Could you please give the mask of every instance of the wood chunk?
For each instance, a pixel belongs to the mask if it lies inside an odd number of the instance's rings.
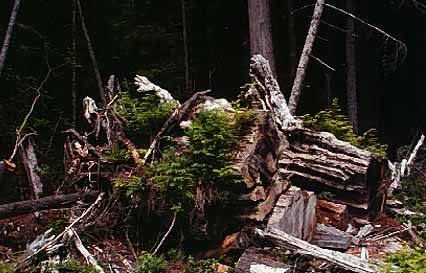
[[[370,261],[361,259],[355,256],[339,252],[318,247],[295,237],[277,229],[273,228],[264,231],[259,229],[254,230],[256,234],[262,241],[267,241],[274,245],[286,248],[287,249],[292,250],[300,254],[309,255],[309,256],[324,260],[351,271],[361,273],[373,273],[377,271],[374,265]]]
[[[312,239],[315,232],[316,220],[316,197],[314,193],[302,190],[299,188],[292,186],[289,190],[280,196],[267,225],[268,228],[275,228],[290,234],[295,237],[309,242]]]
[[[352,241],[352,236],[349,234],[333,227],[327,226],[323,224],[318,224],[316,228],[316,232],[313,239],[312,244],[313,244],[322,248],[337,249],[347,250],[350,246]]]
[[[346,230],[350,221],[349,216],[347,205],[339,204],[320,199],[317,199],[317,206],[318,222],[325,225],[332,226],[341,230]]]
[[[235,269],[235,273],[279,273],[290,272],[291,267],[278,259],[280,258],[275,255],[271,254],[271,252],[258,248],[248,248],[243,254],[240,258]]]

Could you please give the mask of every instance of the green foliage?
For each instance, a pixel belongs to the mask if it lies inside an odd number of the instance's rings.
[[[381,272],[409,273],[426,273],[426,254],[424,250],[419,248],[415,248],[414,250],[410,250],[405,247],[403,250],[397,253],[391,255],[385,259],[386,264],[381,267]]]
[[[131,157],[131,156],[130,152],[126,149],[114,149],[108,148],[104,150],[102,154],[102,160],[103,160],[114,163],[127,163]]]
[[[133,178],[129,180],[117,180],[114,185],[123,189],[128,197],[132,197],[136,193],[147,191],[156,192],[150,197],[155,199],[153,203],[163,204],[164,200],[176,213],[185,210],[193,205],[196,186],[202,184],[212,186],[219,193],[214,197],[224,200],[228,195],[229,187],[242,182],[242,177],[233,167],[232,161],[235,156],[232,149],[237,142],[237,137],[242,125],[248,122],[250,115],[243,111],[235,116],[237,122],[233,121],[229,114],[221,110],[204,110],[199,113],[193,121],[192,126],[184,132],[190,142],[183,151],[179,151],[173,144],[166,146],[163,150],[160,158],[144,168],[142,176]]]
[[[11,264],[6,262],[0,261],[0,273],[10,273],[14,272],[13,267]]]
[[[146,252],[142,252],[140,256],[139,257],[139,272],[142,273],[161,273],[165,272],[166,267],[167,263],[164,257],[162,256],[157,256],[153,255],[150,253]]]
[[[186,264],[185,273],[216,273],[217,271],[218,265],[219,263],[217,259],[206,259],[196,260],[191,256],[189,256],[186,261]]]
[[[119,100],[120,106],[118,110],[119,115],[126,119],[126,124],[128,131],[132,137],[145,138],[153,137],[161,127],[170,115],[176,105],[172,103],[161,103],[158,95],[150,93],[144,93],[140,96],[137,96],[129,91],[121,93],[121,97]]]
[[[395,195],[396,198],[403,202],[405,206],[412,210],[417,212],[417,214],[409,215],[398,215],[397,218],[399,221],[404,222],[411,221],[418,228],[420,236],[426,239],[426,197],[424,193],[426,192],[426,179],[423,175],[412,179],[405,179],[401,181],[401,186],[398,191]]]
[[[59,264],[49,265],[46,271],[47,272],[51,272],[52,270],[56,270],[60,272],[79,273],[98,273],[99,271],[93,267],[87,265],[75,260],[69,260],[67,261]]]
[[[355,146],[377,154],[383,157],[387,157],[387,152],[388,146],[385,144],[378,143],[377,130],[373,128],[368,130],[361,135],[357,135],[353,132],[353,128],[347,116],[343,112],[336,98],[334,98],[331,107],[321,111],[314,115],[307,114],[300,117],[303,121],[305,127],[320,131],[326,131],[331,133],[339,139],[350,143]]]

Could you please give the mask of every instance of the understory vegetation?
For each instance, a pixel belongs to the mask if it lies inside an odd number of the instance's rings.
[[[353,128],[347,116],[343,112],[342,108],[340,106],[337,98],[334,98],[330,107],[323,110],[314,115],[308,114],[299,117],[303,122],[305,127],[313,129],[313,130],[330,132],[339,139],[350,143],[355,146],[377,154],[383,157],[387,156],[388,145],[379,143],[376,129],[372,128],[368,130],[361,135],[354,134]]]
[[[387,273],[391,272],[398,273],[426,273],[426,255],[425,250],[417,247],[413,249],[404,248],[401,252],[396,253],[389,256],[385,259],[386,264],[381,267],[381,272],[385,272]]]

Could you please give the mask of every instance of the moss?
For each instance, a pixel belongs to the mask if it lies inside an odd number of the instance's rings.
[[[397,253],[388,256],[385,260],[386,264],[381,267],[380,272],[408,273],[415,273],[426,272],[426,254],[424,250],[420,248],[416,248],[412,250],[408,249],[409,248],[404,248],[403,250]]]
[[[329,132],[336,136],[339,139],[350,143],[355,146],[366,150],[381,156],[382,157],[387,157],[387,153],[388,145],[379,143],[377,135],[377,130],[374,128],[369,129],[361,135],[357,135],[353,132],[353,128],[347,116],[343,114],[343,112],[339,104],[337,99],[333,99],[332,105],[331,107],[321,111],[314,115],[307,114],[303,116],[299,117],[303,122],[305,127],[320,131],[324,131]]]

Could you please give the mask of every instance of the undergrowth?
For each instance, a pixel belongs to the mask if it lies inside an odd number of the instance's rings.
[[[320,131],[324,131],[329,132],[336,136],[339,139],[350,143],[355,146],[377,154],[383,157],[387,157],[387,153],[388,145],[379,143],[377,135],[377,130],[374,128],[369,129],[361,135],[357,135],[353,132],[353,128],[347,116],[343,112],[338,102],[338,99],[333,99],[331,107],[325,109],[314,115],[308,114],[299,117],[303,122],[305,127]]]
[[[127,131],[130,137],[141,139],[151,139],[161,127],[176,107],[177,104],[160,102],[160,97],[154,93],[145,93],[141,95],[134,92],[126,91],[121,93],[121,97],[119,100],[118,114],[126,120]]]
[[[390,272],[399,273],[426,273],[426,254],[424,250],[420,248],[416,248],[412,250],[405,248],[403,250],[394,254],[389,255],[385,260],[386,264],[381,267],[381,272],[386,272],[386,273]]]
[[[250,119],[250,114],[243,112],[235,114],[237,122],[233,121],[229,114],[221,110],[202,110],[192,122],[191,126],[183,132],[188,139],[188,144],[184,150],[180,151],[176,148],[174,143],[168,144],[163,150],[160,158],[151,164],[146,166],[141,177],[135,177],[127,181],[120,180],[116,181],[116,186],[125,189],[126,195],[132,197],[135,193],[146,191],[154,191],[155,203],[164,203],[164,199],[172,206],[180,206],[188,208],[194,205],[194,193],[197,186],[201,184],[211,186],[217,190],[216,198],[225,199],[229,189],[234,185],[242,182],[242,177],[233,167],[232,161],[234,157],[233,146],[237,143],[239,134],[242,127],[247,125]]]

